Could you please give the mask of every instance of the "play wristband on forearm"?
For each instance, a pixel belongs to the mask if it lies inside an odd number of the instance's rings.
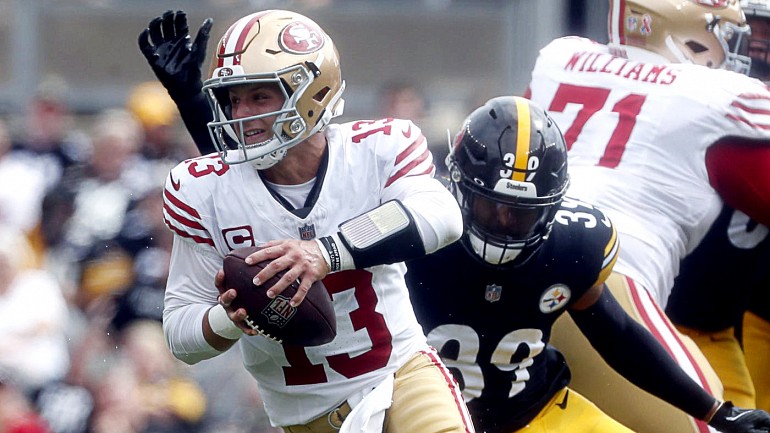
[[[218,304],[209,310],[208,317],[209,324],[213,332],[221,337],[231,340],[238,340],[243,334],[242,330],[231,320],[227,314],[227,312],[221,304]]]
[[[372,210],[349,220],[341,224],[337,235],[320,239],[320,244],[325,247],[329,255],[332,269],[335,262],[335,252],[339,255],[340,267],[346,269],[347,259],[350,258],[354,267],[360,269],[376,265],[396,263],[420,256],[425,254],[425,247],[416,224],[408,210],[397,200],[391,200]]]

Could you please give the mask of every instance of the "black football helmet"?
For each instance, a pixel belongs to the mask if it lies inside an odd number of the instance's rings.
[[[557,210],[569,184],[567,169],[567,148],[562,134],[553,120],[545,111],[532,101],[520,97],[506,96],[491,99],[468,116],[456,136],[447,161],[450,177],[450,187],[463,211],[465,230],[463,241],[483,260],[492,264],[502,264],[513,260],[524,250],[533,252],[549,234]]]

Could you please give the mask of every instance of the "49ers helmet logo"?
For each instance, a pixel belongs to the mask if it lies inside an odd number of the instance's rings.
[[[294,54],[309,54],[317,51],[321,49],[325,42],[325,37],[323,31],[319,28],[311,23],[299,21],[294,21],[283,28],[279,36],[279,43],[282,48],[287,51]]]
[[[219,69],[217,73],[217,76],[222,77],[230,76],[234,74],[233,69],[232,69],[228,67],[223,67]]]

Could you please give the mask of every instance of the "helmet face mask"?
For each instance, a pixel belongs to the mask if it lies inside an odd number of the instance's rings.
[[[530,101],[517,97],[498,97],[489,101],[469,115],[455,139],[454,147],[447,159],[450,173],[450,188],[462,209],[465,225],[465,235],[462,242],[487,263],[499,264],[511,261],[525,249],[534,251],[549,234],[554,217],[568,186],[566,146],[562,135],[553,121],[543,110]]]
[[[213,121],[209,123],[209,129],[215,144],[225,163],[234,164],[251,161],[260,169],[272,166],[284,157],[287,149],[306,137],[300,133],[307,131],[307,125],[295,108],[297,98],[303,94],[304,88],[290,96],[278,74],[265,75],[245,73],[236,77],[223,77],[207,80],[203,88],[206,93],[215,116]],[[229,98],[229,88],[234,86],[251,85],[269,85],[272,84],[282,92],[284,103],[280,110],[234,119]],[[259,143],[249,144],[244,134],[246,124],[254,120],[275,117],[272,127],[272,137]],[[296,133],[293,138],[283,131],[287,129]]]
[[[722,68],[744,74],[748,74],[751,63],[751,59],[748,55],[750,36],[750,30],[745,26],[738,26],[731,22],[727,21],[722,23],[716,22],[713,30],[725,53],[725,60]]]
[[[674,63],[692,63],[713,68],[722,68],[741,73],[748,73],[751,61],[748,55],[748,37],[751,31],[746,23],[746,18],[737,0],[610,0],[610,11],[608,25],[610,43],[640,48],[654,53]]]
[[[269,168],[281,160],[289,149],[322,129],[335,117],[342,113],[343,103],[341,96],[345,86],[341,77],[338,53],[331,40],[318,25],[304,16],[289,11],[271,10],[249,15],[238,20],[230,27],[220,41],[211,68],[210,78],[204,82],[203,89],[214,115],[214,120],[208,124],[212,139],[225,163],[234,164],[249,161],[258,169]],[[229,104],[228,90],[231,86],[246,85],[274,85],[283,93],[284,103],[280,110],[234,120]],[[244,123],[267,117],[275,117],[271,138],[262,142],[249,144],[244,136]]]
[[[749,75],[766,82],[770,81],[770,1],[766,0],[741,0],[741,6],[747,18],[747,22],[751,29],[751,34],[749,38],[748,54],[751,58],[751,70]]]

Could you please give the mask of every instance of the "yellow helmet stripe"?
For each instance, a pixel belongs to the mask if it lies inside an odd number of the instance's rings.
[[[530,107],[528,101],[520,97],[515,97],[517,112],[518,123],[517,128],[518,133],[516,150],[512,180],[521,181],[526,181],[526,172],[528,160],[528,156],[530,145],[530,127],[531,123],[530,116]]]

